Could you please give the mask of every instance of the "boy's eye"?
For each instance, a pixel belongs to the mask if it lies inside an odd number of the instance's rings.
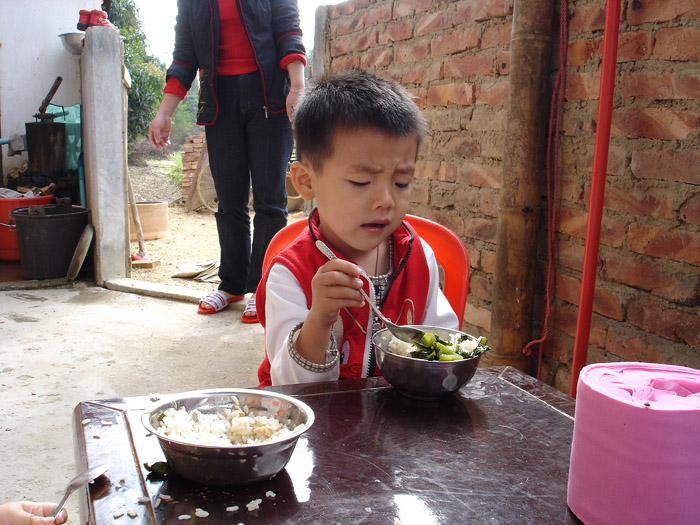
[[[411,185],[408,183],[398,183],[397,181],[396,186],[401,189],[405,189],[409,187]]]
[[[369,182],[365,182],[355,181],[349,180],[350,184],[360,187],[370,184]]]

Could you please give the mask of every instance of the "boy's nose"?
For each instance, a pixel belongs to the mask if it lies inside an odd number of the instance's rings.
[[[379,186],[375,195],[375,206],[379,208],[388,208],[393,207],[394,201],[393,194],[391,190],[391,186],[383,185],[379,185]]]

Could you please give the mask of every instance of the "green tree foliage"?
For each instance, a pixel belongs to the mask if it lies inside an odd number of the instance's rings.
[[[111,22],[116,25],[124,39],[124,63],[131,77],[131,87],[128,91],[128,135],[130,142],[140,136],[147,136],[149,124],[162,98],[162,91],[165,81],[165,65],[157,58],[147,54],[146,47],[147,39],[142,26],[138,9],[133,0],[112,0],[109,16]]]

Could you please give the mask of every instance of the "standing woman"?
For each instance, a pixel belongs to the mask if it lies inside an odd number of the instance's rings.
[[[167,72],[163,100],[149,128],[149,142],[158,151],[168,146],[172,115],[198,73],[200,85],[197,123],[205,126],[209,162],[218,198],[218,210],[215,215],[221,252],[219,289],[206,295],[199,303],[198,312],[204,314],[217,313],[233,302],[242,300],[245,293],[252,293],[243,315],[242,322],[257,322],[254,293],[261,276],[262,263],[269,241],[287,222],[286,170],[293,146],[292,113],[304,89],[305,54],[296,0],[178,0],[173,61]],[[252,246],[248,201],[252,182],[254,213]]]

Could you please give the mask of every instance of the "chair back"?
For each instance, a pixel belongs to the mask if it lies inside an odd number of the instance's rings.
[[[444,276],[443,292],[458,318],[460,330],[462,325],[468,292],[469,280],[469,261],[466,249],[460,238],[448,228],[431,220],[412,215],[406,215],[404,220],[412,226],[420,237],[424,239],[432,248],[439,264],[442,268]],[[262,272],[265,274],[274,256],[295,239],[298,235],[308,224],[306,218],[289,224],[277,233],[269,243],[263,262]]]

